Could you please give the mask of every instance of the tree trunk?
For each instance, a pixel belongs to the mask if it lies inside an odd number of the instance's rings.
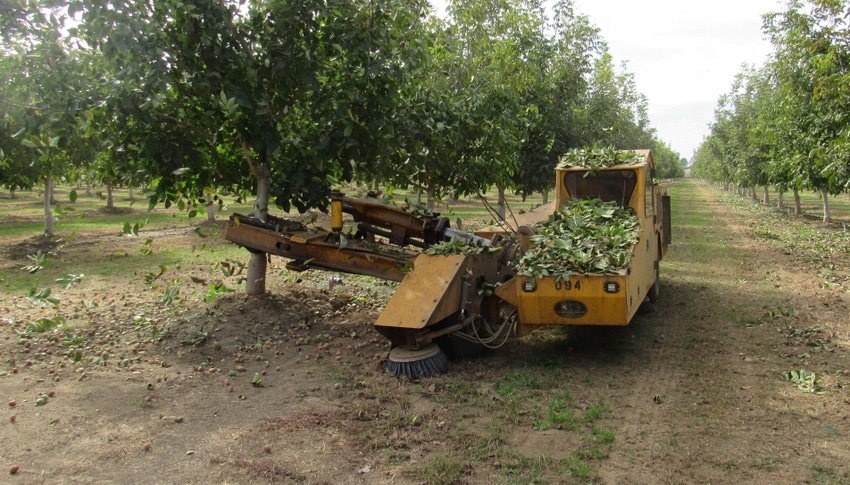
[[[267,219],[270,196],[270,171],[267,164],[258,164],[246,143],[243,142],[242,146],[244,155],[257,181],[257,198],[254,208],[254,217],[264,221]],[[252,252],[248,264],[245,289],[246,294],[253,296],[265,295],[266,290],[266,278],[268,259],[267,254]]]
[[[823,205],[823,222],[827,224],[831,222],[831,218],[829,204],[828,194],[826,191],[822,191]]]
[[[758,198],[756,188],[757,187],[753,186],[748,189],[749,193],[749,195],[752,201],[757,202]]]
[[[769,190],[767,185],[766,184],[763,188],[763,202],[765,206],[769,206],[770,204]]]
[[[130,187],[129,188],[129,200],[132,202],[136,201],[135,200],[134,195],[134,191],[132,186]]]
[[[86,194],[88,197],[92,197],[93,194],[91,192],[91,183],[87,183],[86,186]]]
[[[44,234],[52,237],[54,234],[54,217],[51,203],[54,193],[54,183],[52,177],[48,176],[45,182],[44,195],[45,228]]]
[[[216,221],[215,210],[215,204],[214,202],[211,202],[204,204],[206,211],[208,219],[208,222],[214,222]]]
[[[13,199],[17,198],[16,197],[16,192],[14,188],[10,188],[12,189],[9,189],[10,198]]]
[[[497,210],[499,218],[503,221],[506,219],[506,209],[505,186],[497,184],[498,197],[498,201]]]
[[[779,210],[783,211],[785,210],[784,197],[784,192],[779,192],[778,197],[778,206],[777,206]]]
[[[542,205],[544,205],[548,204],[549,191],[548,189],[544,189],[541,191],[542,197]]]
[[[112,183],[110,182],[106,182],[105,185],[107,192],[106,208],[109,209],[113,209],[114,207],[114,203],[112,187]]]
[[[797,188],[794,188],[793,192],[794,196],[795,207],[794,214],[798,216],[802,213],[800,196]]]
[[[429,182],[429,184],[426,190],[427,198],[426,202],[426,206],[429,211],[433,211],[435,207],[436,192],[436,188],[433,182]]]

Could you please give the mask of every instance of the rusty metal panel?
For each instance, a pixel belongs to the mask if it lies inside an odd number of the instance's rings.
[[[274,231],[245,224],[240,224],[230,221],[227,226],[225,238],[251,250],[280,256],[295,260],[295,266],[326,269],[355,274],[361,274],[394,281],[401,281],[404,276],[404,268],[419,253],[400,253],[397,248],[388,248],[381,254],[380,248],[376,251],[375,244],[361,248],[365,243],[361,241],[349,241],[348,246],[343,249],[330,233],[316,230],[283,235]]]
[[[406,275],[376,322],[376,326],[419,329],[445,319],[460,308],[462,273],[468,256],[460,255],[445,256],[441,255],[421,255],[414,261],[414,270]]]

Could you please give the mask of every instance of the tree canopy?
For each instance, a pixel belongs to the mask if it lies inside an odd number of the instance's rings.
[[[693,169],[695,175],[742,187],[773,185],[781,191],[806,189],[821,192],[824,202],[824,221],[829,222],[828,196],[839,194],[850,189],[850,50],[850,4],[831,0],[791,0],[784,11],[764,15],[764,30],[773,45],[773,53],[761,68],[746,66],[737,77],[729,93],[720,98],[709,136],[704,141],[695,158]]]
[[[424,0],[254,0],[242,2],[227,0],[42,0],[12,5],[0,26],[9,47],[0,67],[3,80],[0,164],[34,167],[34,172],[4,170],[0,183],[8,188],[23,187],[82,172],[109,184],[125,181],[148,186],[150,206],[186,201],[190,205],[220,191],[256,198],[255,215],[263,219],[271,206],[302,211],[313,208],[325,210],[332,189],[353,180],[396,187],[419,187],[433,199],[482,192],[493,186],[526,194],[553,187],[556,160],[570,149],[588,145],[654,149],[659,161],[680,159],[650,128],[645,99],[624,67],[615,67],[599,30],[575,10],[570,0],[560,0],[548,11],[541,0],[451,1],[446,18],[435,17]],[[678,162],[669,164],[668,176],[677,176]]]

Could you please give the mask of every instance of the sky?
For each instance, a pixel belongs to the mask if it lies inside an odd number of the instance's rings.
[[[627,61],[627,71],[634,74],[638,90],[647,96],[650,121],[660,139],[666,142],[683,157],[689,159],[709,132],[709,125],[714,119],[714,110],[721,95],[729,92],[736,75],[744,63],[761,67],[772,49],[761,30],[763,14],[783,10],[780,0],[723,0],[703,1],[667,0],[574,0],[576,11],[587,16],[599,28],[617,65]]]
[[[647,97],[650,122],[660,138],[682,157],[690,159],[708,132],[719,97],[729,92],[735,77],[746,63],[761,68],[772,49],[761,30],[763,14],[783,10],[783,0],[573,0],[576,12],[587,16],[599,29],[618,68],[622,62],[627,62],[626,70],[634,75],[638,90]],[[438,13],[444,13],[446,0],[431,0]]]

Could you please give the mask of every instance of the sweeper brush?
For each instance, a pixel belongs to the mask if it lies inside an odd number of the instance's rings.
[[[392,374],[398,376],[405,376],[411,379],[415,379],[437,375],[446,372],[449,367],[449,362],[448,358],[436,344],[431,343],[419,349],[403,346],[393,348],[390,352],[387,365],[387,370]]]

